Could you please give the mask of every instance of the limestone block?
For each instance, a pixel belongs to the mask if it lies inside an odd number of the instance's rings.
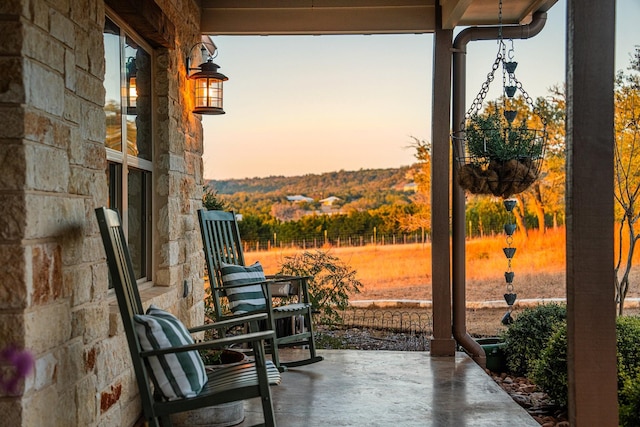
[[[104,248],[101,237],[98,235],[86,236],[83,242],[82,262],[105,262],[105,255]]]
[[[64,96],[64,119],[69,121],[73,123],[79,123],[81,119],[81,106],[79,101],[79,97],[74,93],[66,92]]]
[[[101,80],[97,77],[86,72],[78,71],[76,74],[76,94],[81,98],[90,102],[91,107],[100,111],[103,116],[102,120],[104,121],[104,112],[101,106],[104,102],[105,98],[105,90]]]
[[[96,426],[99,427],[120,427],[123,425],[121,424],[122,418],[121,409],[119,404],[115,404],[100,413],[100,417]],[[116,397],[110,397],[107,399],[112,399]],[[107,392],[110,393],[114,392]]]
[[[23,398],[24,409],[23,426],[37,426],[60,427],[65,427],[78,425],[76,419],[75,400],[73,394],[73,390],[69,390],[60,395],[50,388],[46,388],[31,394]]]
[[[91,265],[85,264],[81,264],[65,268],[63,274],[63,282],[70,284],[71,290],[71,306],[75,307],[88,302],[92,301],[93,285],[93,273]]]
[[[56,353],[59,363],[59,370],[57,374],[56,388],[61,392],[71,389],[75,383],[85,376],[85,347],[80,339],[75,339],[59,349]]]
[[[31,275],[29,290],[29,301],[31,305],[41,305],[55,300],[61,297],[63,293],[61,249],[60,245],[55,242],[50,244],[44,244],[34,245],[30,247],[31,259],[28,265],[31,269]]]
[[[25,210],[25,201],[21,195],[9,194],[0,194],[0,215],[3,219],[3,225],[0,229],[0,240],[13,241],[18,241],[25,237],[24,236],[26,227],[26,219],[24,214]]]
[[[25,335],[24,337],[25,329],[24,318],[22,314],[18,314],[0,313],[0,342],[7,343],[11,343],[20,348],[26,348],[25,341]]]
[[[56,116],[62,116],[64,108],[64,96],[65,92],[63,76],[42,64],[28,60],[24,60],[24,83],[26,90],[26,94],[25,103],[32,107],[46,112]]]
[[[33,389],[37,391],[49,386],[55,383],[58,369],[58,360],[51,351],[47,353],[35,360],[35,369],[33,375],[29,376],[30,384],[28,384],[27,390]]]
[[[66,342],[71,337],[71,313],[66,303],[56,303],[38,307],[37,310],[27,312],[24,316],[24,334],[25,340],[24,347],[30,349],[36,354],[43,353]]]
[[[69,132],[66,124],[51,118],[50,116],[37,111],[30,110],[25,113],[25,118],[24,137],[30,141],[64,149],[68,149],[68,140]]]
[[[25,98],[25,89],[21,75],[22,71],[22,65],[19,57],[0,57],[0,66],[3,71],[0,75],[0,102],[5,103],[14,103],[19,104],[24,102]]]
[[[170,162],[169,163],[169,169],[172,171],[181,172],[179,173],[184,173],[186,172],[186,168],[185,159],[183,155],[170,154],[169,157]]]
[[[82,119],[81,124],[81,134],[84,139],[100,143],[104,143],[106,135],[106,122],[104,110],[101,108],[84,102],[81,109],[81,115]],[[98,103],[102,103],[104,99],[104,88],[102,88]]]
[[[0,3],[0,14],[15,15],[23,15],[23,9],[26,9],[27,7],[23,1],[19,0],[5,0]]]
[[[0,169],[0,190],[23,190],[26,182],[26,174],[25,145],[22,144],[0,143],[0,165],[3,165]]]
[[[15,138],[23,138],[24,134],[24,112],[22,107],[18,106],[0,106],[0,122],[3,124],[0,128],[0,138],[6,139]]]
[[[50,28],[50,34],[58,40],[65,44],[67,46],[73,48],[75,47],[75,30],[74,23],[67,17],[58,11],[50,8],[49,18]]]
[[[76,91],[76,60],[74,51],[66,48],[64,58],[64,66],[65,84],[66,88],[72,91]]]
[[[47,146],[39,145],[31,145],[26,148],[26,160],[29,173],[27,175],[27,187],[39,191],[67,192],[69,183],[70,172],[67,151]]]
[[[95,42],[90,38],[87,30],[88,26],[76,26],[75,31],[75,40],[76,40],[74,52],[75,58],[75,66],[84,71],[89,71],[89,64],[93,61],[99,59],[91,56],[103,56],[101,55],[93,55],[95,48]],[[78,5],[77,7],[81,9],[86,8],[86,1],[83,1],[83,6]],[[102,70],[102,76],[104,73],[104,67]],[[74,2],[79,2],[78,0],[74,0]]]
[[[22,423],[23,409],[21,401],[17,399],[13,400],[8,399],[0,400],[0,418],[5,426],[18,426],[27,425]],[[0,1],[0,10],[5,5]]]
[[[160,195],[165,196],[169,194],[169,176],[166,174],[158,174],[158,173],[154,175],[154,176],[156,183],[156,194]]]
[[[23,37],[22,30],[22,24],[17,21],[0,21],[0,34],[2,34],[2,44],[0,44],[0,55],[20,55],[20,51],[22,50]]]
[[[105,161],[105,168],[101,170],[89,169],[82,166],[74,165],[70,167],[69,186],[69,192],[72,194],[76,194],[86,196],[91,196],[101,204],[105,204],[107,199],[108,190],[105,172],[106,166],[106,159]]]
[[[107,295],[109,282],[108,277],[108,269],[106,263],[101,263],[97,264],[93,264],[91,267],[92,277],[91,281],[92,289],[92,296],[91,294],[92,301],[96,301],[105,299]]]
[[[122,402],[121,407],[121,425],[135,425],[136,422],[140,417],[142,410],[141,402],[139,398],[135,398],[126,402]]]
[[[41,64],[45,64],[60,74],[64,73],[64,57],[65,49],[63,45],[35,26],[31,25],[24,25],[24,55],[33,59]]]
[[[96,303],[97,304],[86,305],[72,311],[71,315],[72,329],[72,337],[82,337],[84,344],[90,343],[108,336],[108,308],[106,304]]]
[[[97,368],[96,373],[97,386],[99,390],[103,390],[109,388],[117,378],[125,372],[132,372],[131,359],[126,338],[124,333],[117,336],[101,340],[97,345],[98,349],[96,363]]]
[[[172,241],[173,242],[168,242],[162,245],[161,258],[159,265],[163,267],[176,265],[178,263],[179,259],[180,250],[178,242]]]
[[[117,335],[124,334],[124,328],[119,310],[118,311],[117,307],[110,306],[109,315],[109,337],[113,337]]]
[[[95,375],[87,375],[77,383],[75,390],[76,412],[77,426],[91,426],[96,418],[98,407],[98,401],[96,397],[98,395],[96,379]]]
[[[25,284],[24,286],[26,265],[25,256],[25,249],[19,244],[9,244],[5,245],[0,245],[0,258],[2,261],[2,268],[0,268],[0,309],[21,309],[27,307],[27,292]]]
[[[158,268],[156,276],[155,284],[161,286],[170,286],[173,284],[182,283],[182,279],[183,275],[181,266],[171,266],[173,267]]]
[[[106,156],[103,142],[95,143],[97,142],[85,142],[82,148],[84,155],[82,165],[87,168],[98,170],[103,174],[106,169],[107,165]]]
[[[25,239],[49,238],[53,236],[75,234],[78,239],[83,238],[82,228],[84,227],[85,218],[84,201],[80,198],[70,198],[58,197],[46,194],[28,194],[26,197],[26,208],[22,209],[21,217],[25,217],[24,212],[27,212],[24,234]]]

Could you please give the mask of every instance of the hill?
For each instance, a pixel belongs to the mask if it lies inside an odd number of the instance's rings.
[[[341,171],[289,177],[279,176],[272,176],[261,178],[251,178],[220,180],[210,180],[206,183],[220,195],[230,195],[238,193],[253,193],[285,195],[301,194],[317,200],[332,195],[340,197],[340,194],[359,194],[374,190],[402,190],[403,185],[412,181],[411,167],[406,166],[400,168],[378,169],[361,169],[357,171]]]
[[[398,168],[378,169],[363,169],[356,171],[341,171],[289,177],[273,176],[262,178],[252,178],[221,180],[210,180],[206,183],[217,195],[222,200],[228,203],[229,207],[239,212],[255,211],[270,212],[273,205],[288,204],[287,196],[301,195],[312,199],[310,209],[317,209],[319,205],[318,201],[332,196],[339,199],[334,206],[341,207],[345,210],[352,209],[361,210],[374,209],[386,204],[391,204],[399,200],[407,200],[409,193],[404,191],[404,186],[413,181],[414,167],[406,166]]]

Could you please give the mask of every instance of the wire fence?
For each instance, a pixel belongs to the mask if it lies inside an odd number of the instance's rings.
[[[430,339],[432,332],[432,319],[430,310],[424,308],[418,309],[390,309],[370,307],[365,308],[357,307],[350,307],[341,312],[341,322],[331,325],[331,327],[351,330],[356,329],[361,331],[357,334],[349,336],[358,347],[408,351],[429,351]],[[370,346],[366,341],[377,340],[379,345]]]
[[[425,244],[430,243],[430,234],[417,232],[408,234],[383,234],[381,235],[376,233],[363,235],[345,235],[334,237],[326,236],[315,236],[297,237],[293,239],[280,239],[275,233],[272,239],[262,240],[243,240],[243,249],[245,253],[256,251],[268,251],[272,249],[293,249],[300,250],[317,249],[331,247],[359,247],[371,245],[392,245],[413,244],[420,243]]]

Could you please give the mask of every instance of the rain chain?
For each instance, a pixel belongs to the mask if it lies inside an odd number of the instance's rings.
[[[513,282],[515,274],[512,270],[511,263],[516,251],[516,247],[512,247],[513,239],[513,235],[516,229],[516,225],[512,220],[514,215],[513,210],[516,204],[516,199],[507,199],[503,201],[503,203],[506,210],[509,214],[509,221],[504,225],[504,229],[506,236],[506,242],[507,246],[502,249],[507,259],[507,270],[504,274],[506,283],[506,293],[504,294],[504,298],[508,306],[506,313],[502,316],[502,324],[507,325],[513,323],[513,319],[511,315],[517,296],[514,287]]]

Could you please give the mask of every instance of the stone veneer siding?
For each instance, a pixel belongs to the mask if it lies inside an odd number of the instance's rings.
[[[105,13],[104,0],[4,0],[0,1],[0,226],[0,347],[10,344],[29,349],[36,356],[35,372],[24,382],[16,396],[0,395],[0,424],[8,426],[131,426],[138,420],[141,410],[127,346],[113,295],[108,292],[107,266],[93,209],[107,204],[105,137],[103,28]],[[158,10],[174,29],[164,44],[144,25],[130,24],[155,47],[154,85],[156,110],[154,117],[154,286],[142,292],[145,306],[152,302],[170,310],[191,326],[203,320],[203,262],[196,212],[201,205],[202,179],[202,130],[200,118],[189,111],[193,104],[191,83],[186,79],[184,62],[188,49],[199,40],[199,10],[194,0],[106,0],[116,5],[145,4]],[[183,282],[187,281],[192,293],[182,298]]]

